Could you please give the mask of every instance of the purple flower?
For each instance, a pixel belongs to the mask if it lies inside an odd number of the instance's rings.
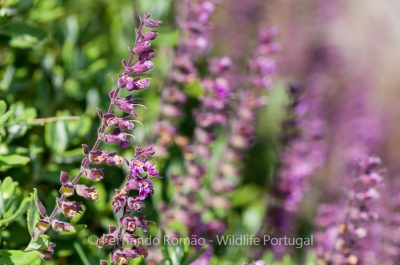
[[[116,107],[122,111],[127,113],[135,117],[137,116],[135,109],[136,102],[131,98],[133,97],[129,96],[124,98],[119,98],[115,99],[115,103]]]
[[[39,219],[36,224],[37,225],[35,225],[37,229],[41,232],[43,232],[47,231],[50,225],[50,223],[49,218],[45,218],[43,219]]]
[[[125,75],[121,75],[119,79],[119,84],[123,87],[124,87],[129,91],[146,89],[149,85],[149,79],[140,79],[139,77],[133,78],[127,74],[123,74]]]
[[[153,185],[152,187],[152,182],[148,179],[144,179],[139,181],[139,199],[142,200],[146,199],[149,194],[151,195],[154,194]]]
[[[151,146],[147,147],[136,147],[134,148],[135,154],[135,156],[148,157],[153,156],[155,153],[155,151],[153,147]]]
[[[155,57],[155,51],[151,49],[148,50],[144,52],[139,55],[139,61],[149,61]]]
[[[65,196],[68,197],[72,196],[74,193],[74,185],[70,182],[69,181],[69,174],[65,172],[62,171],[60,175],[60,181],[62,185],[62,186],[60,189],[60,193]]]
[[[145,18],[143,22],[143,26],[149,28],[154,28],[159,27],[162,23],[161,21],[157,20],[151,20],[146,17]]]
[[[112,252],[111,255],[111,259],[114,263],[115,261],[117,265],[126,265],[129,263],[129,259],[132,259],[137,257],[142,254],[141,253],[137,248],[138,247],[134,247],[130,249],[124,248],[126,249],[118,249]]]
[[[103,170],[98,168],[86,168],[85,171],[85,173],[88,179],[89,179],[96,182],[99,181],[101,181],[104,177]]]
[[[62,213],[67,217],[74,218],[78,215],[76,214],[82,211],[81,203],[80,202],[62,201],[60,206]]]
[[[75,232],[75,228],[69,223],[57,220],[58,219],[54,219],[51,224],[54,231],[57,232],[65,232],[63,231],[71,232]]]
[[[144,34],[143,33],[143,38],[146,40],[154,40],[158,35],[159,34],[155,31],[152,31],[148,32]]]
[[[156,165],[155,163],[150,161],[151,160],[147,160],[144,164],[143,169],[151,176],[157,176],[159,172],[158,171],[157,169],[156,171]]]
[[[220,77],[216,79],[214,83],[214,88],[215,92],[219,98],[225,99],[230,94],[231,88],[227,79]]]
[[[232,62],[230,58],[228,57],[222,57],[224,58],[212,59],[210,62],[210,66],[209,68],[211,73],[218,75],[219,75],[227,71],[231,68],[232,64]]]
[[[144,106],[137,103],[131,95],[120,99],[119,95],[122,89],[129,91],[146,89],[149,85],[149,80],[134,75],[145,73],[154,67],[151,60],[155,55],[155,51],[151,49],[151,41],[157,37],[157,32],[153,30],[144,33],[145,28],[151,28],[158,27],[162,22],[155,20],[151,20],[147,13],[140,21],[140,25],[136,32],[137,36],[134,47],[129,49],[130,55],[129,60],[122,60],[123,72],[119,75],[118,84],[109,94],[110,104],[105,114],[98,108],[98,113],[102,121],[101,125],[98,129],[98,136],[91,150],[87,144],[82,145],[85,156],[81,162],[81,167],[78,173],[70,183],[68,173],[61,172],[60,179],[62,186],[60,190],[61,196],[57,201],[56,206],[48,218],[45,207],[38,202],[39,213],[43,218],[36,223],[37,231],[31,235],[34,240],[49,229],[50,224],[56,232],[67,231],[74,231],[74,227],[68,223],[55,219],[60,210],[66,217],[75,218],[82,209],[81,203],[65,200],[75,192],[84,198],[94,200],[98,198],[98,194],[94,187],[90,187],[77,183],[83,175],[93,181],[99,181],[105,177],[101,168],[90,168],[91,164],[103,164],[113,166],[122,166],[126,160],[132,172],[126,177],[128,193],[125,189],[117,190],[112,200],[113,209],[116,214],[123,209],[124,216],[121,220],[120,227],[110,226],[108,234],[104,234],[98,241],[98,247],[111,246],[116,246],[116,250],[111,253],[112,264],[128,264],[129,259],[139,256],[147,256],[147,252],[138,246],[126,249],[122,248],[121,235],[124,239],[127,234],[135,232],[136,227],[142,227],[143,232],[147,232],[147,222],[144,217],[128,217],[132,212],[141,210],[145,205],[141,200],[154,193],[152,183],[146,176],[155,176],[159,173],[155,168],[155,164],[149,160],[155,152],[152,147],[135,147],[135,158],[138,162],[136,166],[132,166],[126,159],[114,152],[99,149],[101,141],[111,144],[118,144],[120,148],[125,148],[131,145],[128,136],[132,136],[122,131],[133,129],[135,126],[130,116],[136,117],[135,106]],[[50,258],[54,251],[54,244],[51,243],[48,249],[41,252],[41,256],[46,259]],[[117,109],[129,113],[128,117],[120,118],[113,113]],[[129,196],[129,189],[136,189],[139,196]],[[107,264],[106,260],[101,260],[99,264]],[[110,132],[110,126],[115,128]],[[131,239],[137,238],[132,235]]]
[[[110,233],[108,234],[103,234],[99,239],[97,243],[97,246],[100,248],[102,248],[106,246],[112,246],[116,244],[117,242],[117,235],[114,233]]]
[[[129,70],[131,74],[135,74],[136,75],[144,73],[152,69],[153,68],[153,64],[150,60],[146,60],[144,61],[137,61]]]
[[[358,175],[353,178],[354,183],[349,195],[350,200],[346,205],[330,206],[321,206],[319,210],[319,214],[316,220],[317,224],[322,231],[317,234],[317,253],[322,259],[328,263],[353,264],[376,264],[376,261],[372,261],[371,250],[375,238],[374,231],[377,224],[379,207],[376,203],[380,196],[378,188],[382,181],[380,165],[380,159],[371,156],[361,160],[357,167],[357,171]],[[329,209],[328,214],[322,215],[326,209]],[[373,175],[372,179],[366,176]],[[369,181],[364,181],[367,177]]]
[[[52,259],[54,252],[55,244],[52,242],[50,242],[48,248],[46,250],[40,251],[40,257],[44,260],[48,260]]]
[[[77,195],[86,198],[84,199],[97,200],[98,196],[98,192],[96,191],[95,187],[88,187],[84,185],[80,184],[77,184],[75,187],[75,188]]]
[[[145,200],[150,193],[151,196],[154,192],[153,187],[151,180],[147,179],[141,179],[131,180],[126,183],[125,187],[126,191],[133,190],[138,190],[139,192],[137,199],[141,200]]]
[[[89,160],[91,163],[98,164],[106,164],[112,166],[117,165],[115,166],[120,166],[123,164],[124,160],[121,156],[119,156],[114,153],[109,153],[108,151],[102,150],[97,150],[95,151],[91,151],[89,154]]]
[[[119,212],[124,206],[125,208],[126,202],[126,191],[124,190],[118,190],[117,188],[116,193],[113,197],[112,202],[112,204],[114,212],[115,213]]]
[[[129,137],[126,133],[120,132],[122,131],[118,128],[116,129],[114,129],[111,134],[101,134],[99,137],[100,139],[109,144],[117,144],[121,147],[119,148],[126,148],[130,146],[130,142]]]
[[[135,216],[133,217],[136,225],[136,227],[140,227],[141,228],[143,232],[147,232],[148,230],[148,224],[146,219],[142,216]]]
[[[104,124],[109,127],[115,126],[117,127],[121,130],[129,130],[134,128],[134,125],[130,118],[131,117],[119,118],[112,114],[107,114],[102,117],[103,121]]]
[[[149,41],[145,40],[138,42],[134,48],[133,51],[134,53],[139,55],[144,52],[148,51],[151,47],[151,43]],[[151,32],[150,34],[152,34]],[[144,35],[143,36],[144,38]]]
[[[144,208],[145,205],[144,204],[139,198],[135,198],[129,197],[127,203],[128,207],[133,210],[135,211],[139,211],[143,208]]]
[[[133,233],[136,229],[136,225],[135,218],[128,215],[126,215],[122,217],[121,218],[119,221],[120,226],[124,227],[128,232]]]

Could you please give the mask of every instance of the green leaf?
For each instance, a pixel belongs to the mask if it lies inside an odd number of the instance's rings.
[[[12,21],[14,22],[10,22],[3,27],[2,30],[4,32],[11,35],[12,37],[10,44],[12,47],[23,48],[28,48],[36,44],[47,36],[46,32],[42,29],[38,27],[22,22],[18,22]]]
[[[12,110],[10,110],[8,111],[3,114],[1,114],[0,119],[0,126],[4,124],[12,115]]]
[[[10,216],[4,219],[1,219],[0,222],[0,227],[3,226],[5,226],[17,219],[25,213],[29,206],[30,200],[30,198],[25,198],[22,202],[17,210]]]
[[[5,112],[7,108],[7,105],[5,101],[4,100],[0,100],[0,115],[3,115]]]
[[[260,196],[262,196],[262,190],[260,187],[253,185],[246,185],[241,187],[237,189],[231,194],[232,206],[237,207],[251,205],[253,201],[254,202],[260,201],[259,200]]]
[[[170,255],[172,262],[173,265],[181,265],[181,261],[183,260],[185,254],[184,249],[185,248],[181,245],[176,245],[171,247]]]
[[[139,257],[137,258],[131,259],[128,264],[131,265],[139,265],[143,264],[144,257],[143,259],[143,257]]]
[[[45,126],[45,142],[46,144],[53,152],[58,153],[65,151],[68,143],[68,136],[65,124],[63,121],[58,121],[54,123],[47,123]]]
[[[6,177],[0,184],[0,227],[5,226],[14,221],[24,214],[27,209],[29,204],[30,198],[26,198],[22,199],[21,193],[17,182],[13,181],[11,177]]]
[[[203,96],[204,92],[204,90],[201,83],[199,81],[195,81],[191,83],[184,86],[184,90],[187,95],[194,98],[199,98]]]
[[[76,250],[78,254],[81,259],[82,263],[85,265],[90,265],[90,263],[83,249],[82,250],[82,246],[78,243],[80,242],[75,242],[73,245]]]
[[[32,235],[35,231],[35,226],[37,221],[39,220],[40,216],[38,208],[38,198],[37,191],[35,188],[31,194],[31,198],[29,207],[27,213],[27,224],[30,235]]]
[[[35,251],[25,252],[26,251],[14,250],[0,250],[0,264],[3,265],[28,265],[26,264],[33,265],[40,265],[41,261],[39,252]]]
[[[250,233],[257,233],[263,223],[264,218],[265,214],[266,206],[262,199],[258,201],[260,202],[255,202],[250,206],[247,208],[243,214],[243,223],[246,227]]]
[[[18,155],[12,154],[14,155],[6,155],[0,156],[0,165],[3,164],[10,166],[22,166],[27,164],[30,162],[30,158],[25,156]]]
[[[49,246],[50,242],[50,237],[47,235],[40,235],[37,239],[33,240],[33,238],[25,250],[26,251],[39,250],[37,251],[47,250]]]
[[[197,259],[201,256],[203,255],[207,248],[205,245],[200,251],[196,251],[196,254],[193,256],[184,260],[182,263],[182,265],[189,265],[191,264]]]

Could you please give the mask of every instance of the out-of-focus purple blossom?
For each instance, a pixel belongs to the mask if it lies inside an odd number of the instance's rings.
[[[201,183],[207,167],[205,158],[211,157],[211,146],[214,142],[216,138],[215,133],[217,126],[226,125],[227,117],[227,104],[231,96],[231,88],[226,78],[226,75],[230,68],[230,60],[225,58],[211,60],[209,67],[210,76],[203,80],[204,94],[200,102],[200,106],[194,111],[194,115],[196,124],[193,141],[181,145],[184,152],[185,170],[185,177],[176,175],[173,179],[175,185],[177,189],[177,193],[169,207],[163,210],[163,214],[167,216],[174,216],[186,224],[190,236],[215,236],[214,231],[222,234],[225,227],[223,223],[215,220],[206,223],[202,221],[201,209],[197,209],[194,204],[194,197],[198,196],[198,192],[202,187]],[[211,68],[216,68],[216,65],[224,65],[214,72]],[[204,264],[199,262],[205,262],[205,259],[200,259],[198,264]],[[164,223],[171,219],[165,218]],[[178,214],[183,215],[178,217]]]
[[[232,191],[238,183],[239,177],[239,173],[238,166],[243,159],[243,155],[253,142],[255,134],[255,123],[257,110],[266,104],[266,98],[263,94],[265,93],[265,88],[270,87],[272,81],[272,77],[276,74],[276,69],[275,62],[271,59],[277,50],[272,51],[260,48],[263,47],[268,47],[272,45],[277,45],[274,40],[277,34],[276,30],[268,29],[260,32],[258,42],[253,54],[249,62],[249,68],[248,81],[249,87],[242,91],[236,91],[239,100],[235,108],[235,115],[231,120],[229,125],[228,142],[223,151],[224,157],[218,165],[218,172],[215,183],[212,188],[214,193],[218,194]],[[226,67],[227,61],[223,59],[219,64],[213,63],[212,66],[213,71],[217,72]],[[268,82],[259,82],[256,80],[268,80]],[[267,37],[265,32],[270,33]],[[225,97],[223,92],[220,96]],[[262,65],[260,62],[264,62]]]
[[[330,264],[355,264],[377,264],[379,261],[369,254],[371,251],[371,241],[374,237],[374,229],[379,217],[376,206],[380,198],[379,187],[383,180],[382,175],[383,171],[380,167],[381,161],[376,157],[370,156],[362,159],[358,164],[356,171],[351,181],[351,188],[349,194],[349,200],[342,206],[338,205],[332,206],[331,205],[320,207],[319,212],[317,216],[316,223],[322,231],[316,236],[316,250],[317,254],[321,259]]]
[[[183,91],[183,86],[193,83],[198,77],[195,61],[197,56],[203,54],[209,48],[209,22],[215,8],[213,1],[209,0],[197,0],[195,1],[185,1],[179,8],[179,19],[178,23],[181,31],[181,38],[174,57],[172,61],[172,66],[167,84],[163,91],[159,111],[159,118],[154,131],[155,135],[158,137],[156,149],[158,155],[164,156],[168,154],[168,147],[175,142],[176,144],[181,145],[183,138],[179,135],[175,134],[177,124],[182,114],[182,108],[188,98]],[[220,81],[221,94],[227,89],[226,84]],[[228,62],[221,62],[221,67]]]
[[[280,44],[274,41],[275,37],[278,33],[275,28],[266,28],[260,33],[258,46],[255,51],[255,56],[250,62],[250,73],[249,79],[250,83],[256,86],[261,87],[269,88],[272,84],[272,76],[276,73],[277,69],[275,61],[270,58],[271,55],[276,53],[280,51]]]

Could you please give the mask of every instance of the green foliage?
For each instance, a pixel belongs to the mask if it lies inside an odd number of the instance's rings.
[[[7,177],[1,182],[0,180],[0,228],[4,227],[8,225],[12,222],[18,220],[27,210],[30,203],[31,199],[27,197],[26,198],[19,187],[18,188],[18,183],[13,181],[11,177]]]
[[[35,251],[30,251],[28,252],[16,250],[0,250],[0,264],[5,265],[23,265],[27,264],[32,265],[39,265],[42,263],[40,259],[39,252]]]

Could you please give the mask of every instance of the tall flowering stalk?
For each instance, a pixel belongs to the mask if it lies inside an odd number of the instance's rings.
[[[325,89],[328,84],[327,73],[331,74],[332,69],[335,65],[332,54],[334,50],[327,47],[317,47],[312,48],[312,55],[308,69],[308,75],[304,85],[294,84],[288,86],[289,103],[287,107],[288,111],[288,117],[283,124],[282,142],[284,146],[280,155],[280,162],[278,175],[273,188],[274,201],[270,202],[269,208],[267,212],[266,222],[267,229],[278,237],[287,236],[293,236],[296,232],[296,218],[298,218],[300,205],[305,198],[312,178],[316,173],[324,164],[327,158],[327,148],[326,131],[327,124],[324,115],[324,97]],[[276,257],[282,258],[284,254],[293,249],[289,246],[277,245],[272,247]]]
[[[162,93],[158,120],[155,129],[157,140],[156,150],[158,155],[164,155],[168,154],[167,147],[175,141],[179,143],[180,138],[176,137],[179,118],[182,116],[182,108],[187,100],[187,96],[183,90],[183,86],[192,83],[198,79],[198,73],[194,62],[197,56],[204,53],[209,48],[209,21],[215,9],[214,1],[208,0],[186,0],[179,6],[181,15],[178,22],[181,33],[181,39],[175,53],[167,83]]]
[[[257,46],[249,63],[249,70],[247,86],[252,89],[237,90],[236,94],[238,101],[234,106],[235,112],[231,118],[227,136],[228,140],[222,152],[224,155],[218,164],[217,173],[213,184],[211,188],[214,194],[221,194],[232,191],[239,182],[239,170],[238,165],[240,165],[244,158],[244,154],[252,144],[255,136],[255,123],[257,110],[266,104],[266,99],[264,95],[266,89],[271,87],[273,78],[276,73],[276,62],[270,57],[280,51],[280,45],[275,40],[277,33],[276,28],[266,28],[260,32]]]
[[[169,209],[169,215],[182,219],[188,227],[190,236],[211,236],[225,232],[225,226],[221,220],[216,219],[206,222],[201,218],[205,208],[225,208],[229,206],[229,202],[220,195],[226,192],[237,183],[237,179],[232,180],[232,172],[225,171],[229,166],[233,166],[243,159],[242,154],[250,145],[254,136],[255,116],[256,110],[264,104],[264,98],[259,96],[271,85],[272,76],[276,73],[275,62],[269,57],[280,49],[279,45],[274,40],[276,29],[269,28],[261,33],[259,42],[254,54],[254,58],[250,62],[249,86],[255,86],[256,89],[238,93],[239,101],[237,106],[231,103],[235,92],[230,87],[228,80],[230,61],[226,58],[210,61],[209,73],[215,78],[211,79],[207,78],[202,82],[205,89],[205,96],[201,99],[200,106],[194,113],[196,124],[194,139],[192,143],[184,147],[185,159],[185,178],[178,176],[173,177],[180,188],[176,198],[178,209]],[[203,179],[209,171],[206,160],[212,156],[210,147],[216,140],[214,131],[221,126],[228,128],[229,132],[226,145],[223,152],[223,157],[217,164],[217,176],[212,178],[212,185],[207,186]],[[235,114],[230,123],[227,108],[236,108]],[[200,199],[201,205],[196,204],[196,198]],[[204,188],[209,189],[204,192]]]
[[[36,224],[36,229],[32,236],[35,241],[51,227],[57,232],[66,231],[74,231],[74,227],[69,223],[58,220],[57,215],[61,212],[65,217],[74,218],[82,209],[81,203],[70,199],[75,194],[89,200],[96,200],[99,196],[94,187],[88,187],[77,182],[84,176],[93,182],[100,181],[104,178],[103,170],[94,166],[103,165],[120,167],[124,165],[128,166],[130,172],[126,177],[126,182],[121,189],[117,190],[113,198],[112,205],[115,213],[122,212],[122,216],[118,222],[118,227],[111,226],[108,234],[103,235],[98,242],[99,247],[111,245],[115,247],[110,256],[112,264],[124,265],[128,263],[130,259],[140,256],[146,256],[146,251],[137,244],[137,237],[133,234],[139,227],[143,232],[147,232],[147,222],[145,218],[136,214],[144,207],[144,201],[148,196],[153,194],[152,178],[157,176],[158,172],[155,168],[155,163],[150,160],[154,152],[153,147],[134,147],[135,156],[130,161],[114,152],[99,148],[102,143],[111,144],[117,144],[122,150],[131,146],[130,134],[126,132],[135,127],[134,122],[137,116],[136,107],[142,107],[132,95],[125,97],[119,95],[121,90],[132,91],[145,90],[149,85],[149,79],[143,79],[139,75],[151,70],[153,66],[152,59],[155,55],[155,51],[151,49],[151,41],[157,37],[157,32],[153,29],[161,25],[160,21],[150,19],[150,15],[146,14],[139,20],[139,26],[136,32],[136,39],[133,47],[129,48],[130,56],[128,60],[122,60],[124,71],[120,74],[115,88],[109,93],[110,103],[106,113],[98,110],[102,122],[98,132],[98,136],[91,150],[87,145],[83,145],[85,157],[82,161],[79,173],[73,179],[65,172],[61,172],[60,179],[62,185],[60,189],[60,196],[57,200],[56,205],[51,214],[47,215],[44,205],[39,204],[39,211],[42,218]],[[49,248],[41,253],[44,259],[50,259],[54,251],[54,244],[50,243]],[[118,117],[114,110],[128,114],[124,117]],[[130,248],[124,248],[121,241],[130,243]],[[107,264],[107,261],[100,261],[102,265]]]
[[[343,208],[349,207],[353,207],[354,200],[349,202],[340,202],[336,204],[324,204],[319,207],[318,211],[318,215],[315,221],[320,230],[316,237],[317,253],[322,259],[333,264],[366,264],[372,264],[383,263],[383,254],[384,250],[383,243],[386,229],[381,222],[376,221],[376,217],[383,214],[383,205],[379,205],[378,201],[374,202],[368,202],[378,198],[378,194],[371,189],[374,194],[369,194],[373,197],[360,206],[372,214],[371,218],[363,220],[351,220],[351,215],[340,218]],[[369,161],[380,160],[367,155],[377,151],[379,144],[382,140],[382,135],[380,122],[375,113],[372,112],[367,97],[368,86],[360,85],[364,82],[357,81],[356,84],[350,87],[343,104],[340,107],[344,113],[338,117],[339,125],[336,134],[336,142],[344,156],[346,165],[350,167],[355,167],[361,159],[365,165]],[[351,187],[347,186],[347,190],[352,194],[360,187],[364,187],[358,182]],[[363,233],[356,235],[351,229],[362,221],[363,228],[357,229]],[[341,225],[346,228],[346,232],[339,229],[338,223],[342,220],[347,220],[351,226],[349,229],[344,221]],[[346,247],[344,249],[339,248],[338,245]],[[352,240],[352,244],[348,244],[348,240]],[[381,181],[377,178],[376,182]]]
[[[193,141],[183,146],[184,158],[184,176],[174,175],[173,179],[178,189],[170,206],[164,209],[165,211],[166,220],[173,218],[183,219],[189,230],[191,236],[205,235],[207,232],[207,224],[203,223],[201,219],[201,214],[203,208],[196,204],[195,196],[199,196],[198,191],[204,187],[203,178],[207,171],[207,166],[206,162],[212,155],[211,147],[217,138],[216,131],[219,127],[224,127],[228,121],[227,105],[231,98],[232,89],[227,79],[227,75],[231,66],[231,62],[228,57],[210,60],[209,69],[210,76],[206,77],[203,81],[204,94],[200,101],[200,105],[194,112],[196,124]]]
[[[347,203],[341,207],[325,205],[322,206],[316,220],[318,225],[325,231],[317,235],[317,253],[320,259],[324,261],[328,264],[337,265],[376,264],[380,261],[370,257],[372,239],[374,238],[375,229],[375,225],[378,221],[379,215],[376,209],[380,196],[379,187],[383,181],[382,175],[383,171],[380,167],[381,163],[380,159],[374,156],[370,156],[361,160],[357,166],[357,170],[350,180],[351,186]],[[338,219],[342,215],[341,220]]]

